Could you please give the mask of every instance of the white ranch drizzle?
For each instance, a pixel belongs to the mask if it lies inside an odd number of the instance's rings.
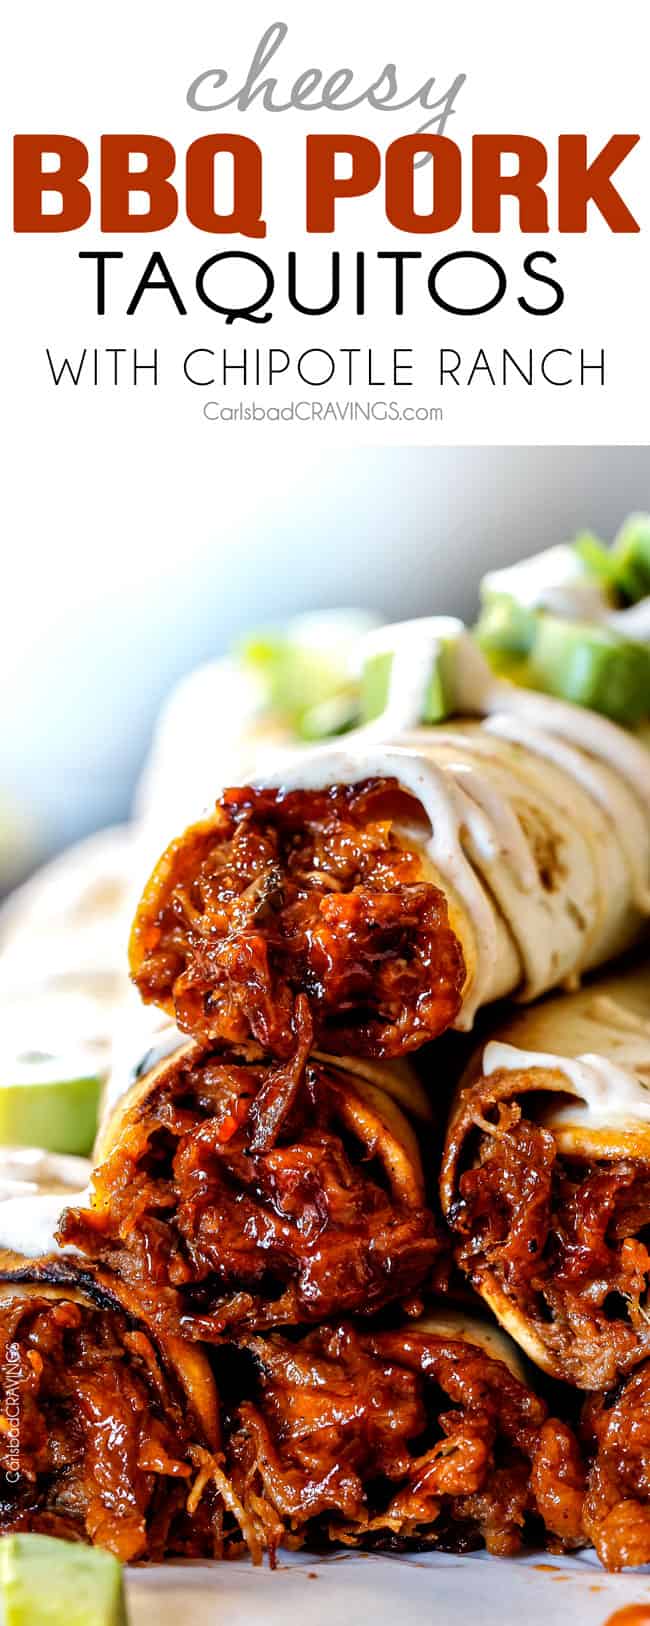
[[[489,601],[490,596],[506,595],[527,610],[544,609],[561,618],[574,621],[607,625],[632,641],[650,642],[650,595],[623,609],[614,609],[606,590],[586,570],[574,548],[561,543],[510,567],[490,572],[482,579],[482,596]]]
[[[506,714],[575,746],[589,755],[610,765],[636,793],[643,809],[650,807],[650,753],[640,740],[608,719],[585,708],[494,679],[496,686],[481,709],[483,715]]]
[[[446,765],[450,773],[463,781],[470,795],[493,817],[502,837],[496,860],[489,868],[478,854],[474,858],[505,919],[512,923],[524,973],[523,993],[530,999],[553,983],[581,968],[599,922],[600,904],[589,853],[585,849],[584,838],[561,812],[557,803],[538,787],[534,792],[506,762],[501,766],[493,760],[482,768],[481,760],[471,761],[472,754],[485,742],[468,736],[463,748],[470,762],[450,759]],[[533,805],[544,814],[545,825],[563,836],[563,862],[568,873],[565,881],[548,891],[541,885],[531,846],[515,813],[516,801]],[[503,812],[507,810],[512,833],[508,841]]]
[[[635,1123],[650,1123],[650,1076],[647,1083],[636,1073],[619,1066],[604,1056],[593,1053],[585,1053],[573,1058],[545,1052],[527,1051],[499,1041],[489,1041],[485,1048],[482,1061],[482,1072],[488,1077],[502,1070],[519,1072],[537,1068],[560,1073],[580,1103],[580,1123],[605,1128],[618,1124],[629,1127]],[[571,1121],[575,1120],[575,1109],[566,1108]]]
[[[650,595],[635,604],[623,610],[610,612],[606,617],[607,624],[631,640],[650,644]]]
[[[381,716],[361,731],[366,735],[378,736],[385,740],[413,726],[421,718],[436,655],[445,642],[456,641],[466,636],[463,623],[454,617],[428,617],[375,629],[363,640],[363,661],[377,655],[388,654],[393,657],[389,678],[387,701]]]
[[[399,720],[399,730],[418,728],[428,676],[442,646],[454,640],[454,665],[455,713],[488,718],[498,714],[518,719],[611,765],[636,793],[644,811],[650,806],[650,753],[636,737],[606,718],[574,704],[522,688],[495,677],[477,646],[460,622],[452,618],[432,617],[383,628],[368,639],[365,647],[375,654],[382,648],[393,652],[387,711],[370,727],[384,739],[392,738],[394,723]],[[418,669],[422,670],[425,649],[428,654],[428,674],[423,686],[417,694],[413,679],[416,662],[416,645]],[[361,729],[351,739],[367,734],[369,729]]]
[[[89,1179],[91,1168],[89,1160],[74,1155],[49,1153],[37,1147],[2,1147],[0,1151],[0,1200],[23,1194],[37,1194],[45,1192],[75,1192]]]
[[[576,549],[568,544],[558,544],[515,564],[491,571],[484,576],[481,586],[481,596],[489,600],[490,596],[505,595],[514,599],[516,603],[528,609],[543,608],[568,619],[600,619],[609,607],[609,601],[600,584],[588,573]]]
[[[525,848],[531,875],[529,929],[534,911],[537,921],[520,946],[527,981],[522,993],[529,998],[549,984],[548,945],[555,944],[554,982],[602,962],[601,945],[628,941],[630,912],[629,870],[613,823],[589,800],[587,792],[554,763],[549,770],[537,754],[518,754],[515,741],[500,752],[486,724],[475,721],[467,728],[435,730],[435,750],[440,764],[456,775],[465,772],[467,789],[479,787],[478,795],[508,807],[518,840]],[[540,884],[538,871],[515,809],[528,806],[533,820],[540,811],[561,844],[566,883],[549,893]],[[485,876],[506,920],[516,918],[518,899],[512,897],[507,870],[502,864]],[[639,854],[650,853],[650,833],[631,792],[632,829],[636,831]],[[433,736],[424,729],[406,735],[409,744],[427,746]],[[459,762],[453,761],[453,749],[459,753]],[[477,761],[462,763],[463,756]]]
[[[61,1249],[54,1238],[63,1209],[70,1205],[87,1206],[90,1193],[87,1189],[64,1196],[60,1192],[35,1195],[12,1197],[0,1202],[0,1248],[7,1249],[28,1258],[38,1258],[55,1252],[77,1254],[79,1250],[69,1245]]]
[[[540,893],[538,873],[532,865],[541,933],[554,929],[553,914],[557,916],[568,962],[567,974],[572,980],[577,972],[600,964],[605,957],[627,945],[630,935],[630,911],[646,898],[643,878],[650,863],[650,828],[634,795],[601,764],[593,764],[594,778],[605,776],[620,798],[625,817],[626,843],[621,841],[618,827],[605,808],[596,803],[578,777],[568,776],[567,766],[547,761],[554,756],[553,741],[548,756],[531,749],[519,752],[519,734],[500,752],[493,734],[507,735],[506,729],[493,729],[488,721],[471,720],[470,726],[436,729],[436,753],[443,760],[454,744],[460,752],[476,757],[480,771],[481,759],[487,759],[487,771],[497,784],[507,772],[513,789],[506,788],[506,800],[517,794],[536,810],[547,808],[547,816],[562,843],[567,885],[551,900]],[[536,967],[543,952],[543,940],[527,941],[525,963],[529,990],[537,985]],[[489,881],[507,919],[511,915],[511,904],[499,873]],[[577,911],[585,920],[579,931],[580,945],[571,945],[567,920]],[[405,737],[413,746],[432,738],[422,728]],[[578,752],[574,753],[576,764],[588,763]]]
[[[521,785],[513,769],[504,763],[502,791],[471,760],[471,746],[460,732],[419,728],[423,698],[438,650],[454,640],[454,706],[460,715],[486,718],[486,728],[551,761],[585,790],[618,828],[626,789],[635,796],[635,819],[623,820],[627,832],[618,836],[629,862],[634,894],[629,905],[650,912],[648,809],[650,805],[650,753],[643,744],[606,719],[571,704],[523,690],[494,677],[477,646],[458,620],[434,617],[380,629],[365,642],[365,655],[392,652],[388,704],[381,718],[347,736],[345,743],[295,755],[255,782],[259,785],[307,790],[360,781],[370,776],[393,777],[421,804],[431,829],[427,836],[410,836],[423,850],[435,872],[465,913],[464,928],[473,930],[475,955],[467,955],[470,971],[456,1027],[470,1028],[477,1009],[499,993],[514,992],[517,976],[503,986],[503,930],[496,907],[477,870],[483,872],[488,887],[508,903],[502,910],[527,974],[528,998],[581,968],[582,960],[574,945],[572,962],[563,967],[562,952],[569,962],[569,947],[553,941],[555,924],[546,917],[545,930],[540,930],[539,889],[528,844],[513,812],[506,781],[510,778],[513,798]],[[440,746],[458,741],[459,760],[440,763],[435,759]],[[639,854],[631,852],[638,832]]]

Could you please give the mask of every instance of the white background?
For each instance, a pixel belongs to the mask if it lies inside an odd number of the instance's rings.
[[[553,152],[559,131],[588,131],[594,153],[615,130],[647,130],[647,58],[640,1],[549,0],[542,6],[463,0],[439,8],[413,0],[314,7],[291,0],[226,7],[213,0],[116,0],[102,9],[83,0],[24,0],[12,8],[3,63],[2,344],[5,611],[0,651],[4,706],[0,796],[33,819],[36,850],[45,850],[124,812],[157,705],[176,675],[227,645],[245,626],[304,607],[367,602],[388,616],[441,608],[472,614],[481,570],[592,524],[610,536],[628,509],[650,504],[645,454],[598,448],[647,440],[649,358],[646,139],[620,169],[621,189],[645,227],[639,235],[613,237],[595,215],[587,238],[550,235],[540,245],[556,252],[567,298],[563,310],[548,320],[526,317],[511,298],[485,318],[455,320],[423,302],[400,323],[371,301],[365,323],[337,313],[319,322],[278,313],[267,327],[231,326],[190,300],[197,264],[224,244],[181,223],[155,237],[101,239],[96,216],[82,232],[57,236],[12,236],[10,196],[10,133],[48,130],[81,136],[93,154],[92,185],[100,132],[137,131],[167,135],[182,154],[190,141],[221,125],[254,136],[264,148],[266,240],[248,245],[280,266],[290,245],[315,265],[328,260],[333,239],[307,240],[302,228],[305,133],[349,127],[384,144],[421,123],[422,113],[264,114],[198,115],[186,106],[187,85],[201,70],[223,64],[239,86],[264,28],[281,16],[291,28],[275,64],[283,92],[305,67],[350,65],[365,86],[393,59],[406,95],[434,72],[444,89],[459,71],[468,74],[449,130],[465,151],[473,130],[537,134]],[[181,357],[192,347],[270,343],[295,350],[311,344],[415,345],[421,356],[447,343],[466,353],[552,344],[608,350],[609,389],[491,389],[485,383],[445,398],[442,424],[310,426],[209,424],[202,416],[203,396],[180,379]],[[136,343],[141,351],[160,348],[161,386],[53,388],[43,352]],[[341,207],[336,244],[342,253],[415,244],[386,226],[381,192]],[[120,314],[153,246],[162,248],[192,312],[181,319],[163,294],[149,294],[134,319]],[[115,314],[96,319],[90,268],[77,262],[79,248],[122,247],[128,258],[117,274]],[[508,231],[479,243],[513,269],[537,240],[520,239],[507,205]],[[414,243],[430,258],[472,242],[466,223],[444,238]],[[455,446],[565,445],[563,454],[456,451]]]
[[[645,140],[627,157],[615,179],[644,230],[614,236],[592,205],[587,235],[557,235],[555,150],[560,132],[587,132],[593,156],[614,132],[648,132],[646,9],[638,0],[546,0],[545,5],[523,6],[516,0],[461,0],[438,8],[414,0],[368,5],[337,0],[317,9],[295,0],[254,0],[233,9],[208,0],[117,0],[100,11],[80,0],[24,0],[13,12],[14,47],[2,102],[9,131],[62,131],[83,138],[92,153],[91,186],[96,198],[98,137],[103,131],[144,132],[168,136],[182,159],[189,142],[218,128],[236,130],[257,140],[265,152],[265,240],[218,239],[189,227],[182,214],[171,229],[153,236],[100,237],[97,208],[82,231],[50,237],[19,236],[11,245],[5,303],[10,319],[5,360],[20,421],[64,444],[69,435],[84,458],[96,440],[125,429],[139,437],[144,462],[167,450],[170,432],[178,456],[198,449],[209,458],[222,431],[202,421],[203,394],[182,382],[182,356],[193,346],[276,344],[297,353],[306,345],[372,345],[380,361],[395,344],[418,349],[418,387],[407,394],[444,407],[442,424],[329,426],[296,432],[303,447],[309,440],[476,443],[646,441],[650,345],[647,315],[649,168]],[[464,212],[457,228],[434,239],[395,232],[385,221],[382,187],[369,197],[340,203],[335,242],[344,258],[364,247],[372,271],[377,249],[421,249],[427,263],[453,250],[477,248],[501,260],[512,284],[502,304],[484,317],[458,318],[438,310],[423,293],[402,320],[389,316],[377,269],[363,321],[341,308],[319,321],[286,310],[280,287],[287,248],[299,249],[303,266],[327,266],[333,238],[307,238],[304,227],[304,147],[307,131],[353,130],[384,146],[422,122],[419,106],[403,113],[371,111],[268,114],[256,101],[248,112],[196,113],[186,105],[186,89],[200,71],[221,65],[230,71],[233,90],[241,84],[263,29],[280,17],[289,24],[289,34],[269,71],[277,73],[284,94],[298,73],[317,62],[327,73],[349,64],[361,89],[377,78],[386,61],[393,61],[407,95],[434,72],[443,90],[460,71],[468,75],[447,130],[464,150]],[[469,140],[476,132],[527,133],[548,146],[552,228],[545,237],[519,235],[515,200],[505,200],[501,235],[471,238]],[[496,356],[503,345],[525,355],[531,343],[539,353],[551,346],[583,347],[590,358],[607,349],[608,388],[492,387],[485,378],[469,389],[439,388],[433,360],[441,345],[456,347],[469,359],[480,346]],[[273,321],[264,327],[241,322],[227,328],[192,292],[199,263],[221,248],[241,245],[271,259],[279,274]],[[136,389],[52,389],[43,349],[77,354],[84,345],[135,345],[146,351],[159,344],[162,380],[157,400],[144,382]],[[535,319],[518,308],[516,294],[531,289],[519,269],[525,253],[538,247],[555,253],[566,302],[556,316]],[[165,293],[149,293],[133,319],[122,315],[151,249],[164,252],[190,312],[181,318]],[[124,249],[127,261],[110,268],[110,315],[96,319],[92,267],[76,261],[80,248]],[[252,431],[227,430],[229,454],[243,458],[242,437],[251,453]]]

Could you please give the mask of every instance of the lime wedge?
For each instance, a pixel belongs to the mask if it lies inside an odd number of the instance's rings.
[[[36,1534],[14,1534],[0,1538],[0,1592],[2,1597],[4,1626],[128,1626],[121,1563],[107,1551]]]
[[[102,1086],[101,1078],[88,1072],[65,1077],[65,1062],[62,1058],[40,1056],[26,1056],[12,1063],[4,1059],[0,1070],[0,1143],[9,1146],[39,1147],[49,1152],[86,1156],[91,1151],[96,1133]]]

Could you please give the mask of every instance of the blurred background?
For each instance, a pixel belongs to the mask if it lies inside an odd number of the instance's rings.
[[[88,490],[59,468],[60,489],[52,494],[52,530],[47,537],[29,530],[29,491],[25,491],[25,528],[13,565],[18,588],[3,630],[3,737],[0,795],[4,833],[4,887],[83,834],[127,818],[160,705],[183,674],[227,650],[244,633],[302,611],[344,606],[367,608],[389,620],[437,611],[474,617],[479,579],[486,569],[566,539],[588,526],[608,540],[629,511],[650,506],[649,454],[635,447],[335,449],[298,456],[284,447],[278,457],[267,432],[261,455],[254,439],[243,461],[215,453],[198,489],[179,467],[157,469],[155,495],[143,490],[136,454],[121,448],[119,470],[87,516]],[[207,755],[215,748],[224,719],[214,714],[201,747]]]

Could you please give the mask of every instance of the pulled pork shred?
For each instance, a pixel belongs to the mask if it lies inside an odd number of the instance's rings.
[[[585,1535],[593,1544],[603,1565],[613,1571],[650,1562],[650,1363],[646,1363],[609,1394],[589,1396],[583,1409],[582,1428],[586,1449],[594,1461],[589,1474],[583,1517]]]
[[[477,1115],[481,1138],[477,1165],[460,1174],[458,1199],[448,1218],[462,1240],[456,1257],[478,1287],[485,1268],[495,1274],[510,1299],[531,1322],[559,1365],[566,1380],[583,1388],[606,1389],[650,1352],[650,1316],[645,1304],[650,1268],[650,1255],[639,1235],[650,1223],[650,1173],[647,1163],[628,1158],[617,1161],[573,1162],[559,1154],[552,1133],[524,1117],[518,1103],[500,1103],[496,1123]]]
[[[257,1330],[375,1309],[386,1302],[410,1296],[429,1274],[442,1246],[439,1230],[426,1204],[421,1166],[403,1153],[408,1177],[398,1188],[391,1179],[390,1158],[382,1155],[382,1124],[379,1114],[350,1116],[355,1080],[309,1058],[311,1023],[306,1001],[298,1001],[298,1045],[290,1062],[268,1067],[233,1063],[216,1051],[182,1058],[168,1081],[156,1087],[123,1131],[112,1154],[94,1173],[92,1207],[63,1213],[59,1236],[119,1274],[145,1301],[148,1319],[164,1331],[210,1340],[239,1325]]]
[[[581,1544],[584,1477],[576,1440],[566,1424],[548,1417],[544,1403],[478,1346],[413,1329],[364,1334],[346,1325],[314,1330],[294,1343],[276,1333],[265,1339],[251,1335],[238,1341],[253,1361],[257,1379],[257,1398],[243,1400],[232,1416],[228,1450],[230,1471],[242,1503],[254,1495],[275,1508],[287,1538],[313,1545],[334,1542],[363,1547],[415,1550],[434,1546],[459,1552],[484,1544],[494,1555],[518,1553],[526,1536],[537,1533],[553,1551]]]
[[[215,1478],[219,1460],[212,1458],[207,1492],[196,1495],[197,1451],[185,1409],[171,1388],[152,1344],[143,1331],[132,1328],[121,1314],[63,1298],[14,1298],[0,1307],[0,1353],[4,1386],[0,1414],[0,1462],[4,1470],[0,1506],[0,1532],[35,1531],[68,1539],[82,1539],[106,1548],[124,1562],[148,1558],[214,1556],[224,1549],[222,1486]],[[240,1540],[237,1525],[232,1525],[230,1540]]]
[[[27,1529],[103,1545],[124,1561],[237,1555],[244,1545],[257,1563],[266,1551],[273,1565],[279,1545],[324,1547],[333,1543],[375,1548],[464,1550],[484,1543],[495,1554],[515,1554],[527,1536],[538,1534],[554,1551],[573,1547],[581,1540],[582,1471],[576,1443],[567,1425],[548,1417],[545,1404],[479,1347],[414,1330],[361,1334],[350,1325],[320,1328],[298,1339],[250,1334],[215,1349],[215,1364],[228,1363],[222,1453],[210,1453],[193,1435],[147,1335],[128,1326],[122,1315],[70,1301],[32,1298],[4,1305],[0,1319],[2,1354],[20,1368],[20,1448],[18,1480],[6,1480],[0,1507],[2,1532]],[[6,1472],[13,1461],[9,1394],[0,1422],[0,1457]]]
[[[220,801],[215,817],[187,831],[164,855],[137,910],[132,940],[132,973],[143,999],[173,1010],[180,1028],[202,1042],[242,1043],[253,1038],[274,1056],[288,1056],[293,1049],[295,1000],[300,993],[307,996],[317,1041],[335,1052],[385,1058],[404,1054],[447,1029],[459,1010],[466,972],[461,947],[449,923],[446,901],[439,888],[422,879],[420,857],[401,845],[393,829],[395,810],[405,798],[394,780],[371,780],[321,791],[228,790]]]

